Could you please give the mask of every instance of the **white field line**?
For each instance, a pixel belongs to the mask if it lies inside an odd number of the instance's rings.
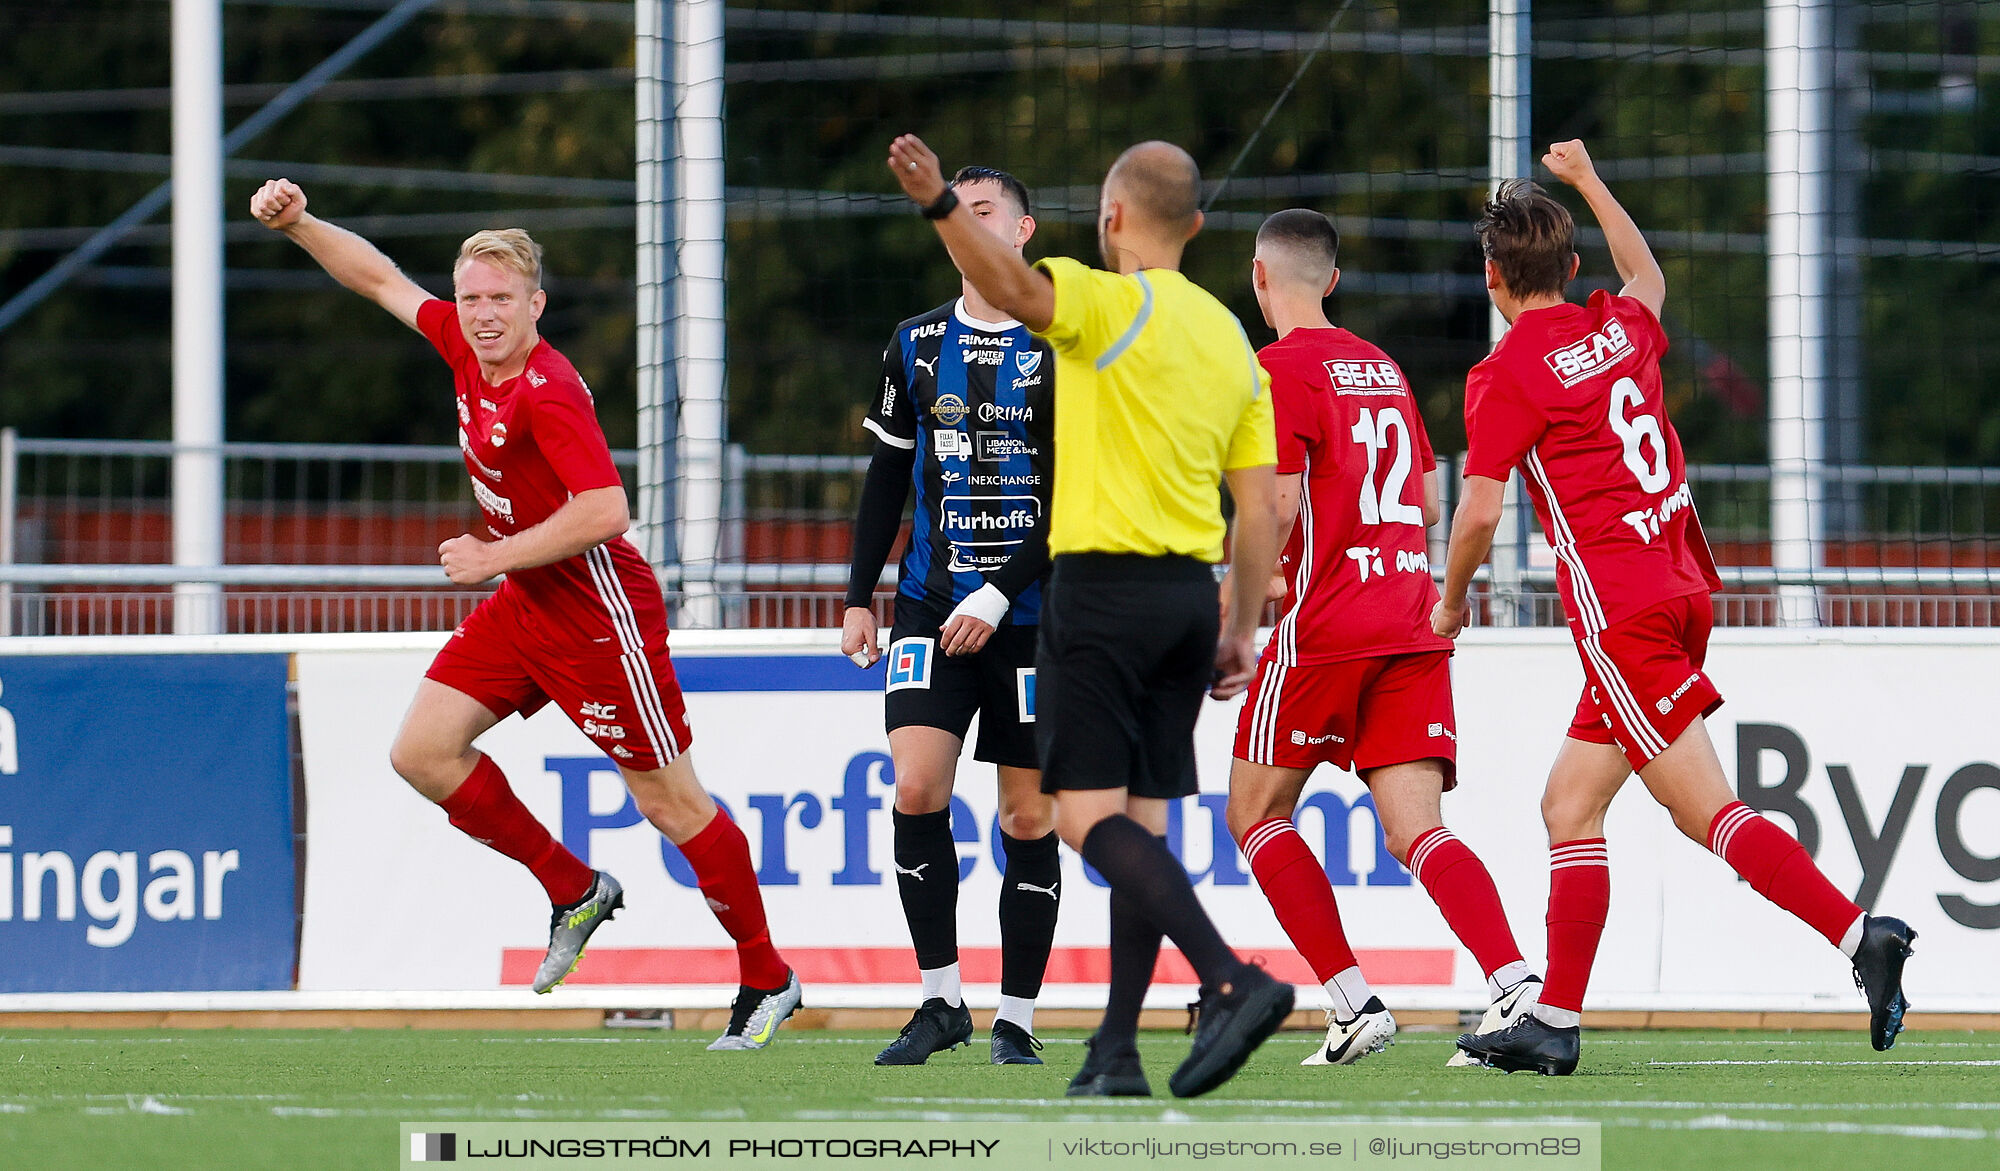
[[[1851,1103],[1740,1102],[1643,1100],[1441,1099],[1430,1098],[1411,1108],[1500,1109],[1542,1108],[1555,1109],[1763,1110],[1776,1111],[1805,1110],[1935,1109],[1988,1110],[2000,1112],[2000,1102],[1887,1102]],[[1209,1106],[1231,1108],[1314,1109],[1373,1107],[1379,1109],[1398,1109],[1398,1103],[1355,1099],[1298,1100],[1292,1099],[1214,1099],[1183,1101],[1182,1106],[1198,1109]],[[891,1105],[942,1106],[1008,1106],[1076,1104],[1074,1099],[1019,1099],[952,1097],[879,1097],[872,1100]],[[1130,1099],[1134,1104],[1145,1105],[1145,1099]]]
[[[1712,1059],[1683,1061],[1648,1061],[1647,1065],[1657,1067],[1733,1066],[1902,1066],[1935,1067],[1963,1066],[1982,1067],[2000,1066],[2000,1059],[1990,1060],[1842,1060],[1838,1061],[1789,1059],[1743,1060]]]
[[[1605,1126],[1659,1130],[1731,1130],[1813,1134],[1838,1134],[1984,1141],[2000,1134],[1983,1128],[1825,1122],[1786,1122],[1758,1119],[1741,1119],[1719,1114],[1690,1119],[1605,1118],[1571,1115],[1545,1115],[1502,1118],[1436,1116],[1364,1115],[1301,1117],[1232,1115],[1231,1122],[1318,1126],[1537,1127],[1601,1123]],[[954,1123],[1006,1121],[1048,1121],[1091,1122],[1131,1121],[1114,1115],[1075,1114],[1058,1119],[1041,1116],[1015,1116],[939,1111],[848,1112],[799,1112],[793,1116],[801,1120],[924,1121]],[[1163,1117],[1154,1121],[1179,1121]],[[1109,1104],[1101,1101],[1094,1108]]]

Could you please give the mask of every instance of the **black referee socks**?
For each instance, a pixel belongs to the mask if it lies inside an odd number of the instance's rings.
[[[958,856],[950,825],[949,808],[932,813],[914,814],[892,811],[894,862],[898,888],[920,970],[933,970],[957,963],[956,911],[958,892]]]
[[[1114,892],[1128,897],[1150,923],[1171,938],[1197,972],[1204,986],[1217,987],[1229,981],[1240,962],[1223,940],[1196,897],[1186,871],[1161,838],[1155,837],[1130,817],[1120,814],[1105,818],[1090,830],[1083,844],[1083,856],[1109,882]]]
[[[1002,955],[1001,994],[1031,1000],[1039,996],[1053,940],[1059,907],[1061,871],[1057,835],[1052,832],[1037,839],[1018,839],[1001,832],[1006,859],[998,910]]]
[[[1111,1055],[1136,1050],[1136,1033],[1142,1008],[1158,959],[1163,934],[1128,895],[1115,887],[1109,897],[1109,938],[1111,966],[1105,1013],[1096,1035],[1096,1047]]]

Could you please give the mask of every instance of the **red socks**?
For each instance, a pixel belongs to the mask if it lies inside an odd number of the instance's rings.
[[[513,793],[501,769],[482,753],[470,776],[440,804],[452,825],[481,843],[525,865],[544,888],[553,906],[566,906],[585,898],[594,880],[594,872],[551,836]]]
[[[727,815],[718,809],[715,818],[694,837],[678,847],[695,873],[699,887],[718,920],[737,943],[742,985],[765,990],[785,987],[789,969],[770,940],[761,894],[744,835]]]
[[[1605,838],[1588,838],[1557,844],[1552,847],[1549,902],[1547,915],[1548,963],[1545,983],[1538,1002],[1548,1008],[1579,1013],[1606,918],[1610,894],[1608,859]]]
[[[1824,877],[1802,846],[1781,828],[1739,802],[1732,802],[1717,813],[1708,831],[1708,847],[1739,873],[1753,888],[1775,904],[1799,918],[1838,947],[1864,911],[1843,895]]]
[[[1410,849],[1408,865],[1439,908],[1451,930],[1472,953],[1484,974],[1491,976],[1507,964],[1523,960],[1490,874],[1472,851],[1449,830],[1439,825],[1418,836]]]
[[[1342,928],[1337,904],[1325,871],[1288,818],[1272,818],[1253,826],[1245,835],[1240,846],[1284,930],[1323,984],[1358,963]]]

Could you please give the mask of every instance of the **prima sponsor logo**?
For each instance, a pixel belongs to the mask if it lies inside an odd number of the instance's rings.
[[[990,402],[982,402],[977,409],[977,418],[984,423],[1005,422],[1032,422],[1034,415],[1033,408],[1024,405],[1006,406]]]
[[[908,339],[913,342],[924,338],[944,336],[947,328],[945,322],[939,321],[927,325],[911,328],[908,333]]]
[[[936,419],[948,427],[955,427],[967,417],[968,409],[964,399],[955,394],[940,394],[932,405],[931,412]]]
[[[1577,342],[1550,352],[1544,360],[1566,388],[1612,367],[1633,353],[1634,348],[1625,329],[1619,321],[1608,321],[1603,330],[1591,334]]]

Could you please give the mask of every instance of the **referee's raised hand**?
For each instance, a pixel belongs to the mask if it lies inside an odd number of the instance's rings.
[[[917,135],[907,134],[898,137],[890,145],[888,165],[904,192],[920,206],[930,206],[942,195],[946,187],[939,159]]]

